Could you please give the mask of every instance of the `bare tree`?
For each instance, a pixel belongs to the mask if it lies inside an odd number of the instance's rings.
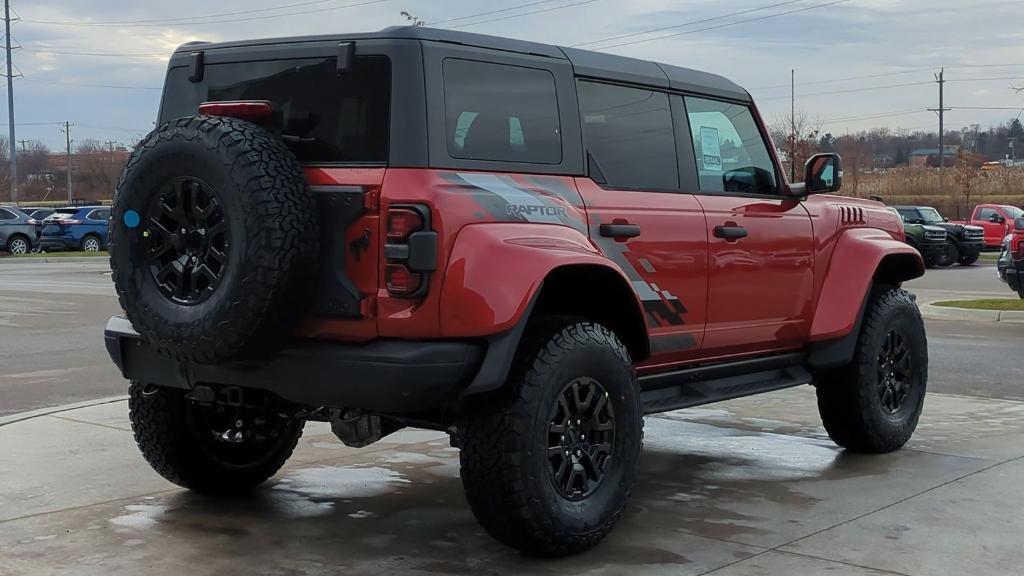
[[[785,113],[775,117],[769,124],[769,134],[777,148],[785,154],[787,166],[792,166],[791,173],[795,175],[794,181],[801,181],[803,177],[802,167],[809,157],[818,149],[822,123],[819,117],[811,118],[805,111],[796,111],[796,114]]]

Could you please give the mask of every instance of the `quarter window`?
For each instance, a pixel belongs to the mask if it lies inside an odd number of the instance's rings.
[[[778,194],[776,171],[766,144],[749,108],[743,105],[690,97],[685,100],[693,144],[701,191],[715,193],[735,193]]]
[[[9,220],[16,219],[16,216],[11,212],[5,209],[0,209],[0,220]]]
[[[560,164],[562,159],[560,127],[555,82],[552,74],[545,70],[456,59],[446,59],[443,65],[445,100],[447,150],[451,158],[542,164]]]
[[[673,190],[679,187],[678,170],[673,127],[668,95],[662,92],[583,81],[579,83],[579,94],[590,177],[597,182],[615,188],[649,190]]]

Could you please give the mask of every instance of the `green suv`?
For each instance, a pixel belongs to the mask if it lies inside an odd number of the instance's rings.
[[[978,226],[950,222],[945,218],[933,207],[921,206],[895,206],[894,208],[903,219],[909,240],[910,232],[910,225],[922,225],[926,228],[931,227],[937,227],[947,231],[943,253],[937,257],[934,263],[940,266],[949,266],[956,263],[965,266],[972,265],[977,261],[984,246],[984,229]]]
[[[895,208],[889,208],[889,210],[901,216],[904,223],[906,242],[919,251],[927,267],[932,267],[943,262],[947,255],[947,232],[944,228],[934,225],[918,223],[909,219]]]

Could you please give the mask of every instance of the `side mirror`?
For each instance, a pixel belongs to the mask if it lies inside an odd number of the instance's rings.
[[[841,190],[843,174],[840,155],[833,153],[820,153],[812,156],[805,164],[805,174],[806,194],[812,194],[833,193]]]
[[[949,222],[949,218],[948,217],[944,217],[943,220],[945,222]]]
[[[992,213],[988,219],[990,223],[1001,223],[1002,218],[999,214]]]

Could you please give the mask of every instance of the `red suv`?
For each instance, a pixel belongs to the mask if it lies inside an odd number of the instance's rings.
[[[917,425],[926,389],[928,360],[924,327],[913,297],[899,286],[924,272],[921,256],[904,240],[900,218],[877,202],[836,197],[843,176],[838,155],[817,155],[807,163],[805,183],[789,183],[748,92],[714,74],[587,51],[425,28],[397,28],[369,34],[185,45],[171,57],[157,128],[133,152],[117,190],[110,230],[113,276],[126,317],[112,317],[105,332],[109,353],[130,383],[131,420],[140,449],[159,474],[180,485],[205,493],[235,494],[265,481],[285,463],[307,420],[328,421],[344,443],[361,447],[407,425],[446,431],[461,450],[462,477],[469,506],[490,535],[531,555],[556,556],[579,552],[601,541],[625,510],[640,458],[643,415],[802,385],[815,385],[824,426],[835,442],[853,451],[879,453],[901,448]]]

